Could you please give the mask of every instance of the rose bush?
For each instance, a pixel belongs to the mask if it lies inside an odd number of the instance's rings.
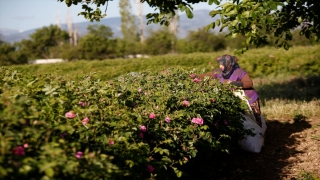
[[[0,134],[1,145],[0,154],[0,176],[6,179],[28,178],[41,179],[139,179],[151,178],[164,179],[170,179],[184,175],[183,166],[203,153],[199,148],[204,148],[210,152],[220,151],[225,152],[230,151],[230,146],[234,144],[246,134],[251,132],[243,129],[241,112],[245,111],[245,105],[240,99],[235,97],[229,85],[222,85],[218,81],[207,78],[201,81],[196,78],[197,70],[187,71],[180,68],[171,68],[159,73],[147,72],[132,73],[107,81],[102,81],[94,74],[80,76],[75,79],[71,79],[66,76],[55,76],[48,74],[37,77],[30,74],[23,74],[7,68],[0,68],[1,93],[0,100]]]

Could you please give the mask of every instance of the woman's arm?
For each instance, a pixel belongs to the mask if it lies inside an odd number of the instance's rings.
[[[252,80],[248,74],[245,74],[241,80],[242,81],[234,81],[230,82],[230,84],[244,88],[245,89],[254,87],[253,86],[253,84]]]
[[[205,76],[209,76],[212,80],[214,77],[215,79],[214,74],[213,72],[208,72],[210,73],[201,74],[197,74],[197,78],[200,80],[204,79]]]

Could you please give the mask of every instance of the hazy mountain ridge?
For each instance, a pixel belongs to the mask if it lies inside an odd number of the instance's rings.
[[[194,17],[190,20],[185,14],[181,14],[179,18],[178,37],[181,38],[187,36],[188,31],[196,30],[204,27],[217,19],[217,17],[211,18],[209,15],[210,10],[198,10],[194,12]],[[121,37],[121,17],[112,17],[103,19],[99,22],[91,22],[84,20],[84,22],[74,23],[72,28],[77,28],[79,36],[84,36],[87,32],[87,26],[95,24],[102,24],[111,28],[114,34],[114,37]],[[30,35],[34,33],[37,29],[33,29],[22,32],[17,31],[19,30],[5,29],[0,29],[1,39],[7,42],[13,43],[14,42],[18,42],[24,39],[28,39]],[[158,24],[150,24],[145,26],[145,33],[149,32],[152,28],[154,31],[162,27]],[[67,25],[62,23],[62,29],[67,30]],[[148,20],[144,19],[144,23],[146,24]],[[215,31],[219,31],[216,28]]]

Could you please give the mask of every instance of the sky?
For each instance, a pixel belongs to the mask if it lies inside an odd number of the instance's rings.
[[[48,26],[51,24],[56,24],[58,19],[62,24],[66,23],[66,18],[68,13],[70,13],[73,23],[88,21],[82,16],[78,16],[78,13],[82,11],[81,4],[73,5],[68,8],[64,2],[59,2],[56,0],[0,0],[0,29],[12,29],[17,30],[21,32],[32,29],[36,28],[40,28],[44,26]],[[113,0],[108,3],[107,14],[105,18],[116,17],[120,17],[119,8],[119,0]],[[211,5],[211,6],[204,2],[193,6],[194,10],[208,9],[211,10],[215,9],[215,6]],[[154,12],[154,9],[147,6],[146,2],[144,5],[143,14]],[[134,15],[136,14],[135,9],[134,0],[130,0]],[[104,13],[105,7],[101,8]]]

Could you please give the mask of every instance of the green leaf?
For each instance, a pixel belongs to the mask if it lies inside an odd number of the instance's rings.
[[[205,27],[205,31],[207,32],[210,28],[214,29],[215,27],[215,22],[213,22],[211,23]]]
[[[217,26],[220,26],[220,20],[218,18],[215,23]]]
[[[251,41],[252,36],[249,36],[246,40],[246,44],[248,44],[249,45]]]
[[[234,28],[239,22],[239,20],[235,19],[237,20],[232,21],[231,24]]]
[[[51,168],[48,168],[45,170],[45,174],[49,177],[53,177],[54,175],[54,170],[50,167]]]
[[[221,13],[221,11],[219,10],[212,10],[212,12],[211,10],[209,14],[211,17],[215,17],[216,15]]]
[[[246,18],[249,18],[250,16],[250,11],[244,11],[241,15]]]
[[[233,10],[225,14],[227,17],[228,15],[228,17],[237,15],[238,13],[236,9]]]
[[[191,10],[188,8],[186,10],[187,17],[190,19],[194,18],[193,17],[193,14]]]
[[[284,47],[285,50],[289,50],[290,46],[287,42],[285,42]]]

